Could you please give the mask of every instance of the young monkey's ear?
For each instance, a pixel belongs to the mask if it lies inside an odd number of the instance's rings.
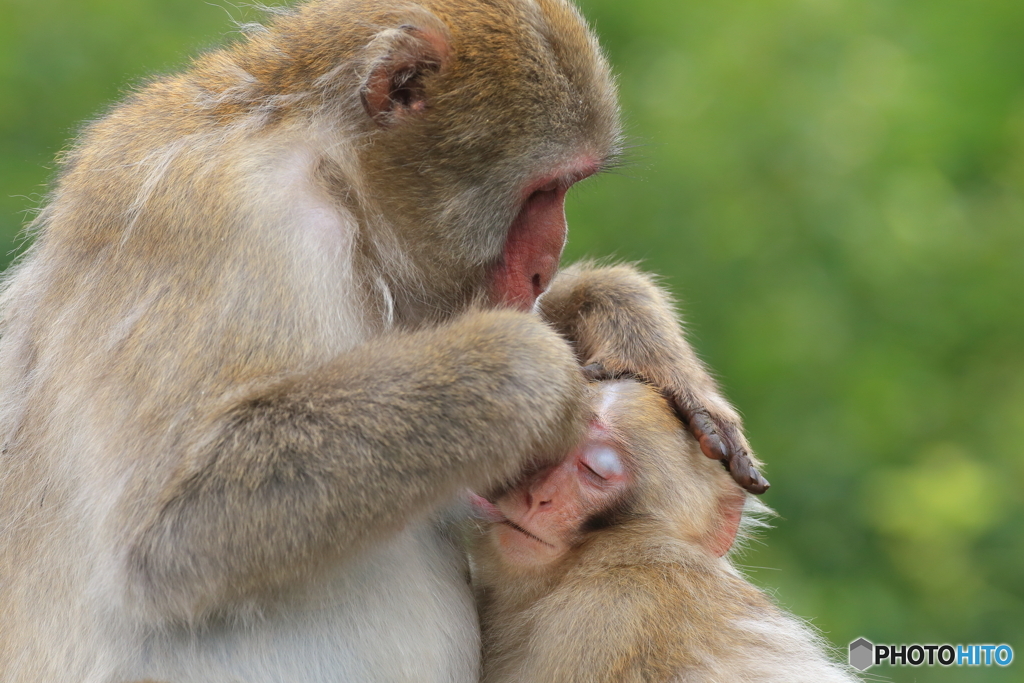
[[[729,481],[730,487],[719,496],[715,523],[704,539],[703,544],[708,551],[718,557],[724,556],[733,545],[739,528],[746,499],[746,493],[738,486]]]
[[[451,53],[447,30],[431,15],[427,20],[381,31],[367,48],[374,55],[360,89],[361,100],[366,113],[380,126],[391,126],[410,116],[418,115],[429,107],[425,83],[428,77],[442,70]]]

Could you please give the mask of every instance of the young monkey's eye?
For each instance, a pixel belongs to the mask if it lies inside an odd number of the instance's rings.
[[[603,481],[607,479],[599,474],[585,462],[581,462],[582,467],[591,475]]]
[[[600,479],[604,481],[622,476],[624,472],[624,467],[618,452],[606,445],[594,445],[585,449],[580,462],[587,470]]]

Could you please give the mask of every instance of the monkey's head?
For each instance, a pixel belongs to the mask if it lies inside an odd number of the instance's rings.
[[[255,37],[236,52],[239,63],[283,103],[290,95],[313,106],[290,106],[289,111],[317,134],[322,159],[318,170],[329,192],[360,221],[364,234],[359,246],[367,265],[391,281],[396,296],[415,297],[416,308],[429,310],[431,303],[450,312],[471,299],[528,310],[554,276],[566,236],[563,202],[569,186],[605,167],[616,152],[620,131],[614,83],[596,40],[577,11],[567,0],[414,0],[406,4],[366,0],[325,0],[301,6],[294,14],[278,18],[266,38]]]
[[[720,464],[703,456],[698,445],[654,388],[634,381],[609,381],[592,385],[595,415],[585,439],[560,464],[532,473],[510,488],[487,498],[473,495],[472,502],[489,525],[486,530],[489,553],[511,569],[547,571],[595,536],[616,530],[633,545],[639,536],[682,541],[717,557],[726,554],[736,536],[746,495]]]

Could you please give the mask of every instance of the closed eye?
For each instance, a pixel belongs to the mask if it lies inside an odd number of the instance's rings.
[[[584,471],[585,476],[589,477],[599,484],[607,482],[607,478],[603,476],[584,462],[582,460],[580,464]]]
[[[624,469],[622,460],[614,448],[604,444],[595,444],[585,449],[580,460],[581,464],[603,481],[609,480],[624,475]]]

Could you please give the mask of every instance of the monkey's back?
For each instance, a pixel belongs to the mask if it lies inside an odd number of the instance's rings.
[[[743,578],[727,559],[711,556],[704,548],[681,539],[660,538],[658,542],[617,554],[615,549],[629,547],[607,533],[600,563],[581,562],[538,611],[536,623],[551,623],[551,631],[578,629],[569,651],[580,653],[586,675],[549,679],[579,683],[615,682],[658,683],[851,683],[856,679],[843,667],[830,660],[828,644],[799,619],[778,608],[762,591]]]
[[[798,619],[779,609],[758,589],[743,578],[726,559],[714,557],[698,545],[662,536],[653,544],[636,544],[637,530],[617,529],[603,532],[598,542],[585,549],[578,562],[559,578],[555,589],[519,612],[497,615],[501,626],[495,631],[485,615],[485,683],[517,683],[525,680],[564,683],[845,683],[857,680],[842,667],[831,662],[821,639]]]

